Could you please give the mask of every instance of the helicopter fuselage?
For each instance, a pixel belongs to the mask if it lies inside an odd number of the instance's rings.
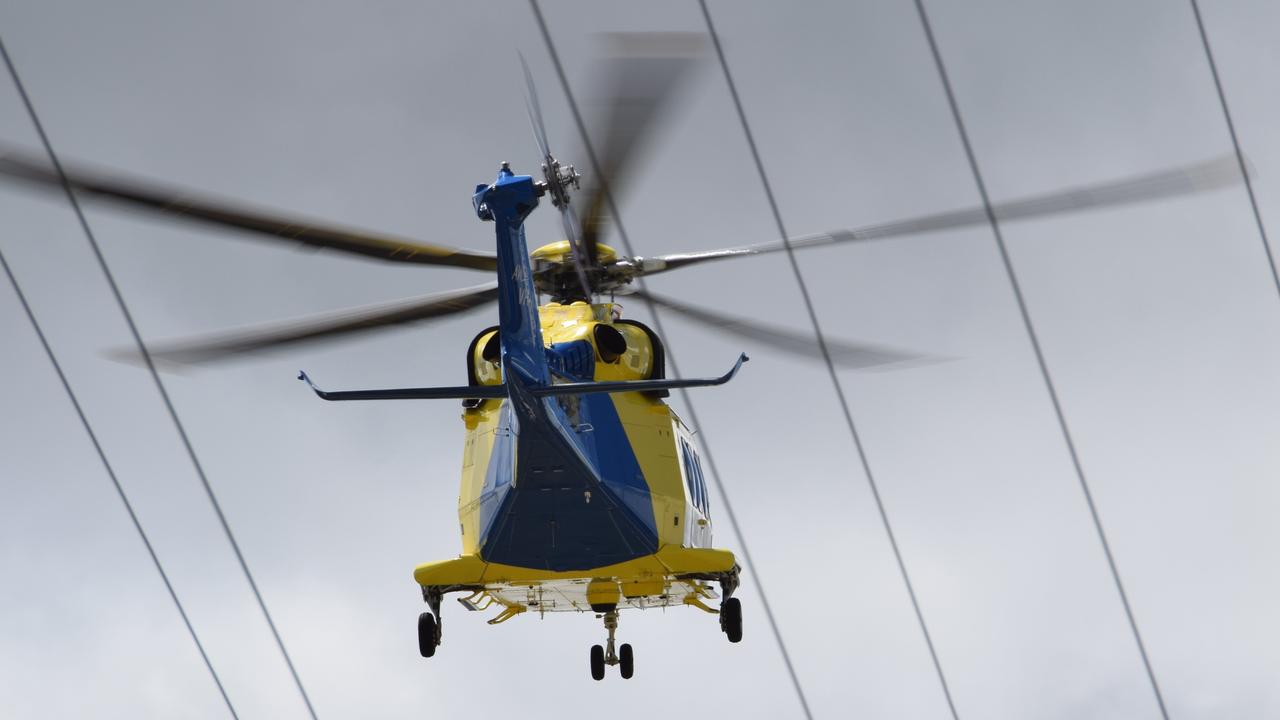
[[[497,224],[499,325],[478,335],[467,350],[468,387],[398,391],[396,397],[463,397],[466,438],[459,506],[463,551],[459,558],[420,565],[413,573],[438,618],[439,597],[445,592],[470,591],[467,607],[496,602],[505,608],[499,621],[530,609],[611,612],[618,608],[692,604],[708,609],[701,600],[716,597],[708,583],[718,583],[727,594],[737,585],[738,568],[732,552],[713,549],[706,480],[689,431],[663,400],[670,388],[723,384],[746,358],[721,379],[671,380],[663,378],[661,341],[641,324],[615,318],[613,304],[577,302],[539,305],[522,220],[538,203],[532,178],[513,175],[505,166],[494,184],[476,188],[476,214]]]
[[[711,531],[704,474],[688,430],[657,393],[634,392],[528,399],[489,399],[469,403],[462,416],[467,429],[459,507],[464,553],[475,553],[489,562],[554,571],[581,570],[624,562],[655,553],[662,544],[710,547]],[[644,325],[613,319],[613,304],[550,303],[540,308],[539,323],[552,376],[573,381],[611,381],[648,379],[661,372],[661,345]],[[468,351],[472,379],[479,385],[502,384],[502,368],[485,352],[499,331],[495,328],[479,334]],[[599,347],[598,337],[623,338],[625,351],[615,354]]]

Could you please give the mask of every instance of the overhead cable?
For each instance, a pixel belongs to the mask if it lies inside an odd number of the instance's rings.
[[[743,564],[752,573],[765,615],[770,627],[804,716],[812,720],[812,714],[776,618],[770,605],[759,570],[752,559],[746,540],[715,462],[705,429],[699,421],[690,395],[687,390],[680,389],[681,398],[688,411],[690,423],[699,430],[710,475],[724,506],[726,516],[739,548]],[[614,226],[628,256],[635,256],[631,242],[623,224],[614,198],[602,173],[594,148],[547,25],[537,0],[530,0],[531,7],[570,108],[577,130],[580,135],[594,174],[602,189]],[[646,297],[646,303],[659,337],[666,336],[657,307]],[[668,349],[666,357],[671,366],[673,375],[680,376],[673,353]],[[637,277],[635,281],[642,292],[646,288],[643,279]]]
[[[139,353],[142,357],[228,541],[245,576],[311,718],[317,720],[314,708],[268,609],[196,453],[127,305],[90,226],[13,62],[0,40],[0,46],[6,66],[51,163],[60,178],[63,189],[125,321]]]
[[[976,186],[986,211],[991,229],[1009,282],[1076,475],[1087,505],[1144,668],[1162,717],[1168,720],[1168,712],[1111,548],[1104,529],[1053,381],[997,218],[984,181],[947,72],[922,0],[914,0],[924,33]]]
[[[0,265],[13,288],[21,306],[86,433],[108,477],[112,484],[186,628],[206,668],[233,718],[239,719],[235,709],[201,641],[158,556],[110,462],[93,428],[38,321],[30,304],[2,250],[0,250]],[[0,39],[0,54],[8,66],[10,60],[2,39]]]
[[[223,700],[232,716],[238,720],[238,716],[224,687],[193,626],[136,513],[86,415],[36,317],[2,250],[0,250],[0,265],[11,284],[26,315],[49,361],[60,381],[93,447],[164,585]],[[0,54],[4,54],[3,44],[0,40]]]
[[[1247,165],[1228,104],[1197,0],[1191,0],[1191,5],[1207,61],[1237,160],[1240,172],[1243,178],[1253,215],[1265,253],[1269,269],[1278,294],[1280,294],[1280,276],[1254,191]]]
[[[796,257],[746,115],[720,40],[705,0],[698,1],[717,55],[724,77],[779,235],[785,246],[788,260],[799,290],[858,457],[927,648],[946,703],[953,718],[958,720],[958,714],[938,655],[889,517],[845,392],[838,374],[805,279]]]

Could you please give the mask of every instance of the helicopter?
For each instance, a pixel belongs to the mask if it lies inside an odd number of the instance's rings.
[[[466,385],[331,391],[318,387],[304,371],[298,377],[326,401],[460,400],[465,431],[458,511],[462,550],[456,558],[422,564],[412,572],[427,608],[417,619],[419,653],[430,659],[441,645],[443,598],[453,593],[468,612],[496,609],[495,626],[526,613],[591,612],[603,621],[607,639],[589,648],[591,676],[599,681],[613,665],[624,679],[634,675],[634,648],[616,642],[620,610],[687,606],[714,615],[730,643],[743,638],[742,571],[733,552],[714,547],[708,486],[692,431],[665,401],[671,390],[725,385],[748,359],[745,353],[720,377],[667,378],[664,340],[640,321],[622,317],[614,295],[630,295],[721,332],[779,349],[858,368],[910,364],[917,356],[867,343],[827,341],[824,348],[801,333],[691,305],[636,287],[641,278],[720,260],[987,224],[989,211],[981,207],[942,212],[885,224],[712,250],[649,256],[627,255],[605,244],[614,198],[665,108],[700,60],[701,36],[665,33],[614,36],[618,52],[599,65],[605,87],[599,146],[587,150],[592,166],[588,178],[552,155],[531,72],[525,66],[526,108],[541,160],[540,177],[520,174],[503,162],[492,182],[476,185],[470,199],[478,220],[495,225],[495,252],[461,249],[300,219],[285,213],[258,210],[116,173],[61,162],[57,168],[16,150],[0,151],[0,175],[47,189],[60,189],[185,221],[202,222],[270,241],[296,243],[389,262],[464,268],[497,275],[495,282],[381,306],[153,347],[150,355],[174,363],[196,363],[427,321],[497,303],[498,323],[479,331],[465,348]],[[1240,180],[1234,155],[1207,162],[1003,203],[991,209],[999,220],[1015,220],[1168,197],[1222,187]],[[523,223],[546,200],[559,212],[566,237],[529,251]]]

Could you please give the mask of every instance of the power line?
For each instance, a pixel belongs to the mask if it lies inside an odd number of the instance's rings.
[[[722,500],[726,516],[741,552],[742,561],[755,577],[755,585],[766,617],[788,673],[793,688],[804,715],[809,720],[813,717],[805,694],[765,591],[763,580],[751,556],[746,540],[715,462],[705,430],[699,422],[691,397],[686,389],[680,389],[681,399],[687,408],[691,424],[699,429],[707,465],[716,489]],[[635,254],[612,194],[603,175],[593,146],[547,25],[537,0],[530,0],[531,7],[570,108],[577,129],[580,135],[597,180],[600,184],[614,225],[629,257]],[[659,337],[666,337],[657,306],[646,297],[646,303]],[[668,350],[666,356],[675,377],[680,375],[673,353]],[[637,285],[643,292],[645,285],[643,279],[635,278]]]
[[[950,81],[922,0],[914,0],[919,17],[959,136],[974,180],[982,201],[1014,296],[1065,443],[1128,621],[1162,717],[1168,720],[1168,713],[1133,612],[1100,518],[1053,382],[1006,245],[987,190]]]
[[[1278,293],[1280,293],[1280,273],[1277,269],[1271,246],[1267,235],[1246,163],[1229,108],[1197,0],[1191,0],[1191,5],[1208,64],[1233,146],[1258,230],[1264,249],[1271,274]]]
[[[140,334],[136,324],[85,216],[48,136],[11,58],[0,40],[0,48],[7,68],[49,158],[61,181],[62,187],[130,331],[133,340],[146,365],[228,541],[231,546],[312,720],[317,717],[311,702],[238,544],[170,397]]]
[[[63,387],[110,480],[183,622],[221,696],[233,718],[239,718],[220,679],[145,531],[105,452],[63,370],[2,250],[0,250],[0,265],[12,286],[21,305],[47,357]],[[0,39],[0,53],[8,63],[8,55]]]
[[[88,420],[84,411],[30,306],[26,297],[2,251],[0,251],[0,265],[11,284],[23,309],[67,395],[130,519],[165,586],[165,587],[221,696],[233,718],[239,719],[220,679],[198,636],[131,503]],[[0,54],[6,54],[1,40]]]
[[[865,449],[851,411],[849,403],[833,361],[803,274],[796,258],[778,206],[720,41],[705,0],[698,0],[751,155],[755,165],[780,237],[784,244],[788,260],[799,289],[825,364],[876,506],[928,650],[948,707],[953,718],[958,719],[958,714],[920,604],[891,524]]]

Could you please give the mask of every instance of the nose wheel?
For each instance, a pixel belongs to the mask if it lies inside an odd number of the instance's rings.
[[[604,624],[608,634],[606,645],[592,645],[590,652],[591,677],[598,682],[605,677],[606,666],[618,666],[620,674],[623,679],[630,679],[634,672],[634,653],[631,645],[626,642],[615,648],[615,637],[618,621],[617,610],[607,611],[603,616]]]
[[[618,656],[618,660],[621,676],[625,679],[630,679],[633,675],[634,667],[634,663],[632,645],[625,643],[620,646]]]

